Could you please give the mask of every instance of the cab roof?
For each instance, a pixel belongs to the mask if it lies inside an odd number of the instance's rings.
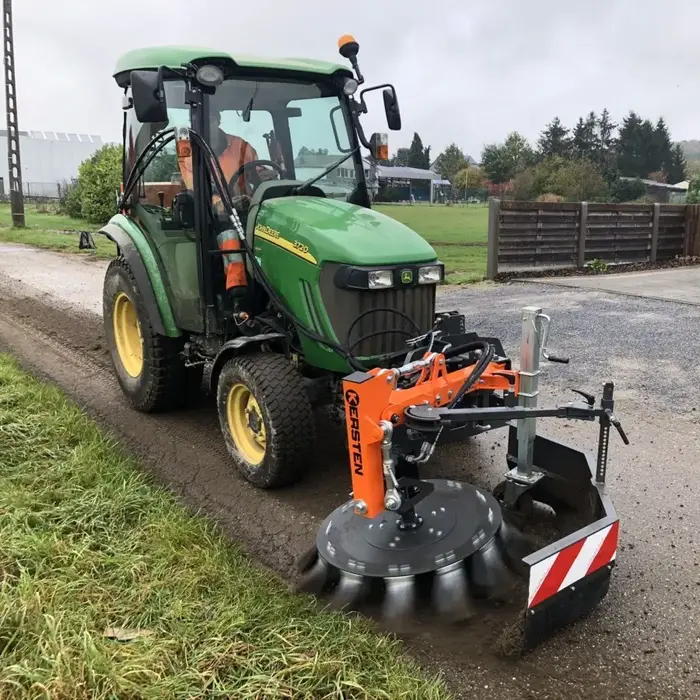
[[[314,59],[261,57],[244,54],[232,54],[211,48],[188,46],[156,46],[136,49],[123,54],[116,63],[113,76],[119,83],[129,82],[127,77],[131,70],[148,69],[156,69],[162,66],[178,68],[187,63],[211,59],[228,60],[241,67],[291,71],[331,75],[339,71],[352,75],[348,67],[343,65]]]

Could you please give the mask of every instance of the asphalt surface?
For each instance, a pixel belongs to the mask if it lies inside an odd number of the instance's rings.
[[[569,401],[571,387],[597,393],[605,379],[616,382],[616,411],[633,443],[627,448],[613,437],[608,489],[621,518],[620,545],[609,594],[593,613],[526,657],[500,660],[488,648],[488,624],[455,631],[428,624],[407,636],[408,648],[430,667],[445,671],[458,697],[500,698],[696,698],[700,696],[700,557],[697,453],[700,441],[695,383],[698,373],[694,358],[700,341],[700,307],[541,284],[517,284],[441,290],[439,308],[460,310],[481,334],[500,336],[508,352],[518,359],[521,307],[538,304],[553,317],[550,350],[571,357],[570,365],[544,365],[542,403]],[[204,398],[201,407],[172,415],[143,416],[132,411],[121,396],[110,369],[99,318],[103,264],[68,256],[0,245],[0,349],[12,351],[29,370],[60,385],[191,507],[203,510],[265,566],[286,578],[324,516],[348,497],[347,467],[338,434],[324,428],[318,459],[306,481],[289,490],[263,493],[248,486],[231,470],[210,400]],[[465,445],[447,446],[430,467],[431,473],[494,486],[505,470],[503,434],[488,434]],[[538,430],[587,451],[595,448],[597,425],[542,420]]]
[[[696,266],[663,270],[584,276],[550,278],[544,283],[561,286],[583,288],[655,299],[700,305],[700,269]]]

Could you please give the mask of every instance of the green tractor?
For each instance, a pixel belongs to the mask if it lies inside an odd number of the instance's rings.
[[[381,89],[389,129],[400,130],[401,120],[395,89],[391,84],[357,90],[364,81],[357,64],[358,43],[347,35],[339,40],[339,50],[355,68],[307,59],[262,59],[188,47],[159,47],[134,50],[120,57],[113,77],[124,92],[123,183],[118,212],[101,231],[117,245],[118,255],[108,268],[104,284],[104,325],[112,360],[122,390],[137,409],[152,412],[181,407],[198,394],[204,376],[216,398],[222,431],[234,464],[249,481],[261,488],[280,487],[302,478],[314,449],[313,405],[326,403],[342,422],[342,378],[357,368],[400,366],[409,351],[406,340],[423,336],[435,327],[435,294],[445,272],[432,247],[412,229],[371,209],[371,181],[376,163],[388,157],[386,134],[365,135],[359,117],[368,111],[364,94]],[[236,217],[222,213],[221,198],[232,200]]]

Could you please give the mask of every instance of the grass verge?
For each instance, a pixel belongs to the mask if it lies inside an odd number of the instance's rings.
[[[317,613],[309,599],[288,594],[281,583],[251,565],[238,548],[225,541],[206,520],[189,514],[170,494],[154,486],[58,389],[41,384],[19,370],[13,359],[0,356],[0,698],[106,699],[222,697],[227,698],[419,698],[426,700],[449,697],[441,682],[426,675],[403,653],[399,641],[374,633],[369,622],[349,616]]]
[[[55,230],[47,230],[36,228],[19,229],[15,228],[0,228],[0,242],[15,243],[55,251],[73,253],[104,259],[110,259],[116,256],[116,246],[103,235],[92,235],[97,249],[94,250],[82,250],[78,249],[79,238],[77,232],[59,232]]]

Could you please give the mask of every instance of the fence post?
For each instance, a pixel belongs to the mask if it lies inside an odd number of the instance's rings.
[[[660,211],[660,203],[657,202],[653,204],[653,216],[651,240],[650,263],[655,264],[657,259],[658,239],[659,233]]]
[[[499,239],[501,199],[492,198],[489,203],[488,240],[486,278],[493,281],[498,273],[498,263]]]
[[[580,215],[579,230],[578,247],[577,266],[582,269],[585,265],[585,259],[586,241],[588,229],[587,221],[588,215],[588,202],[580,202]]]

